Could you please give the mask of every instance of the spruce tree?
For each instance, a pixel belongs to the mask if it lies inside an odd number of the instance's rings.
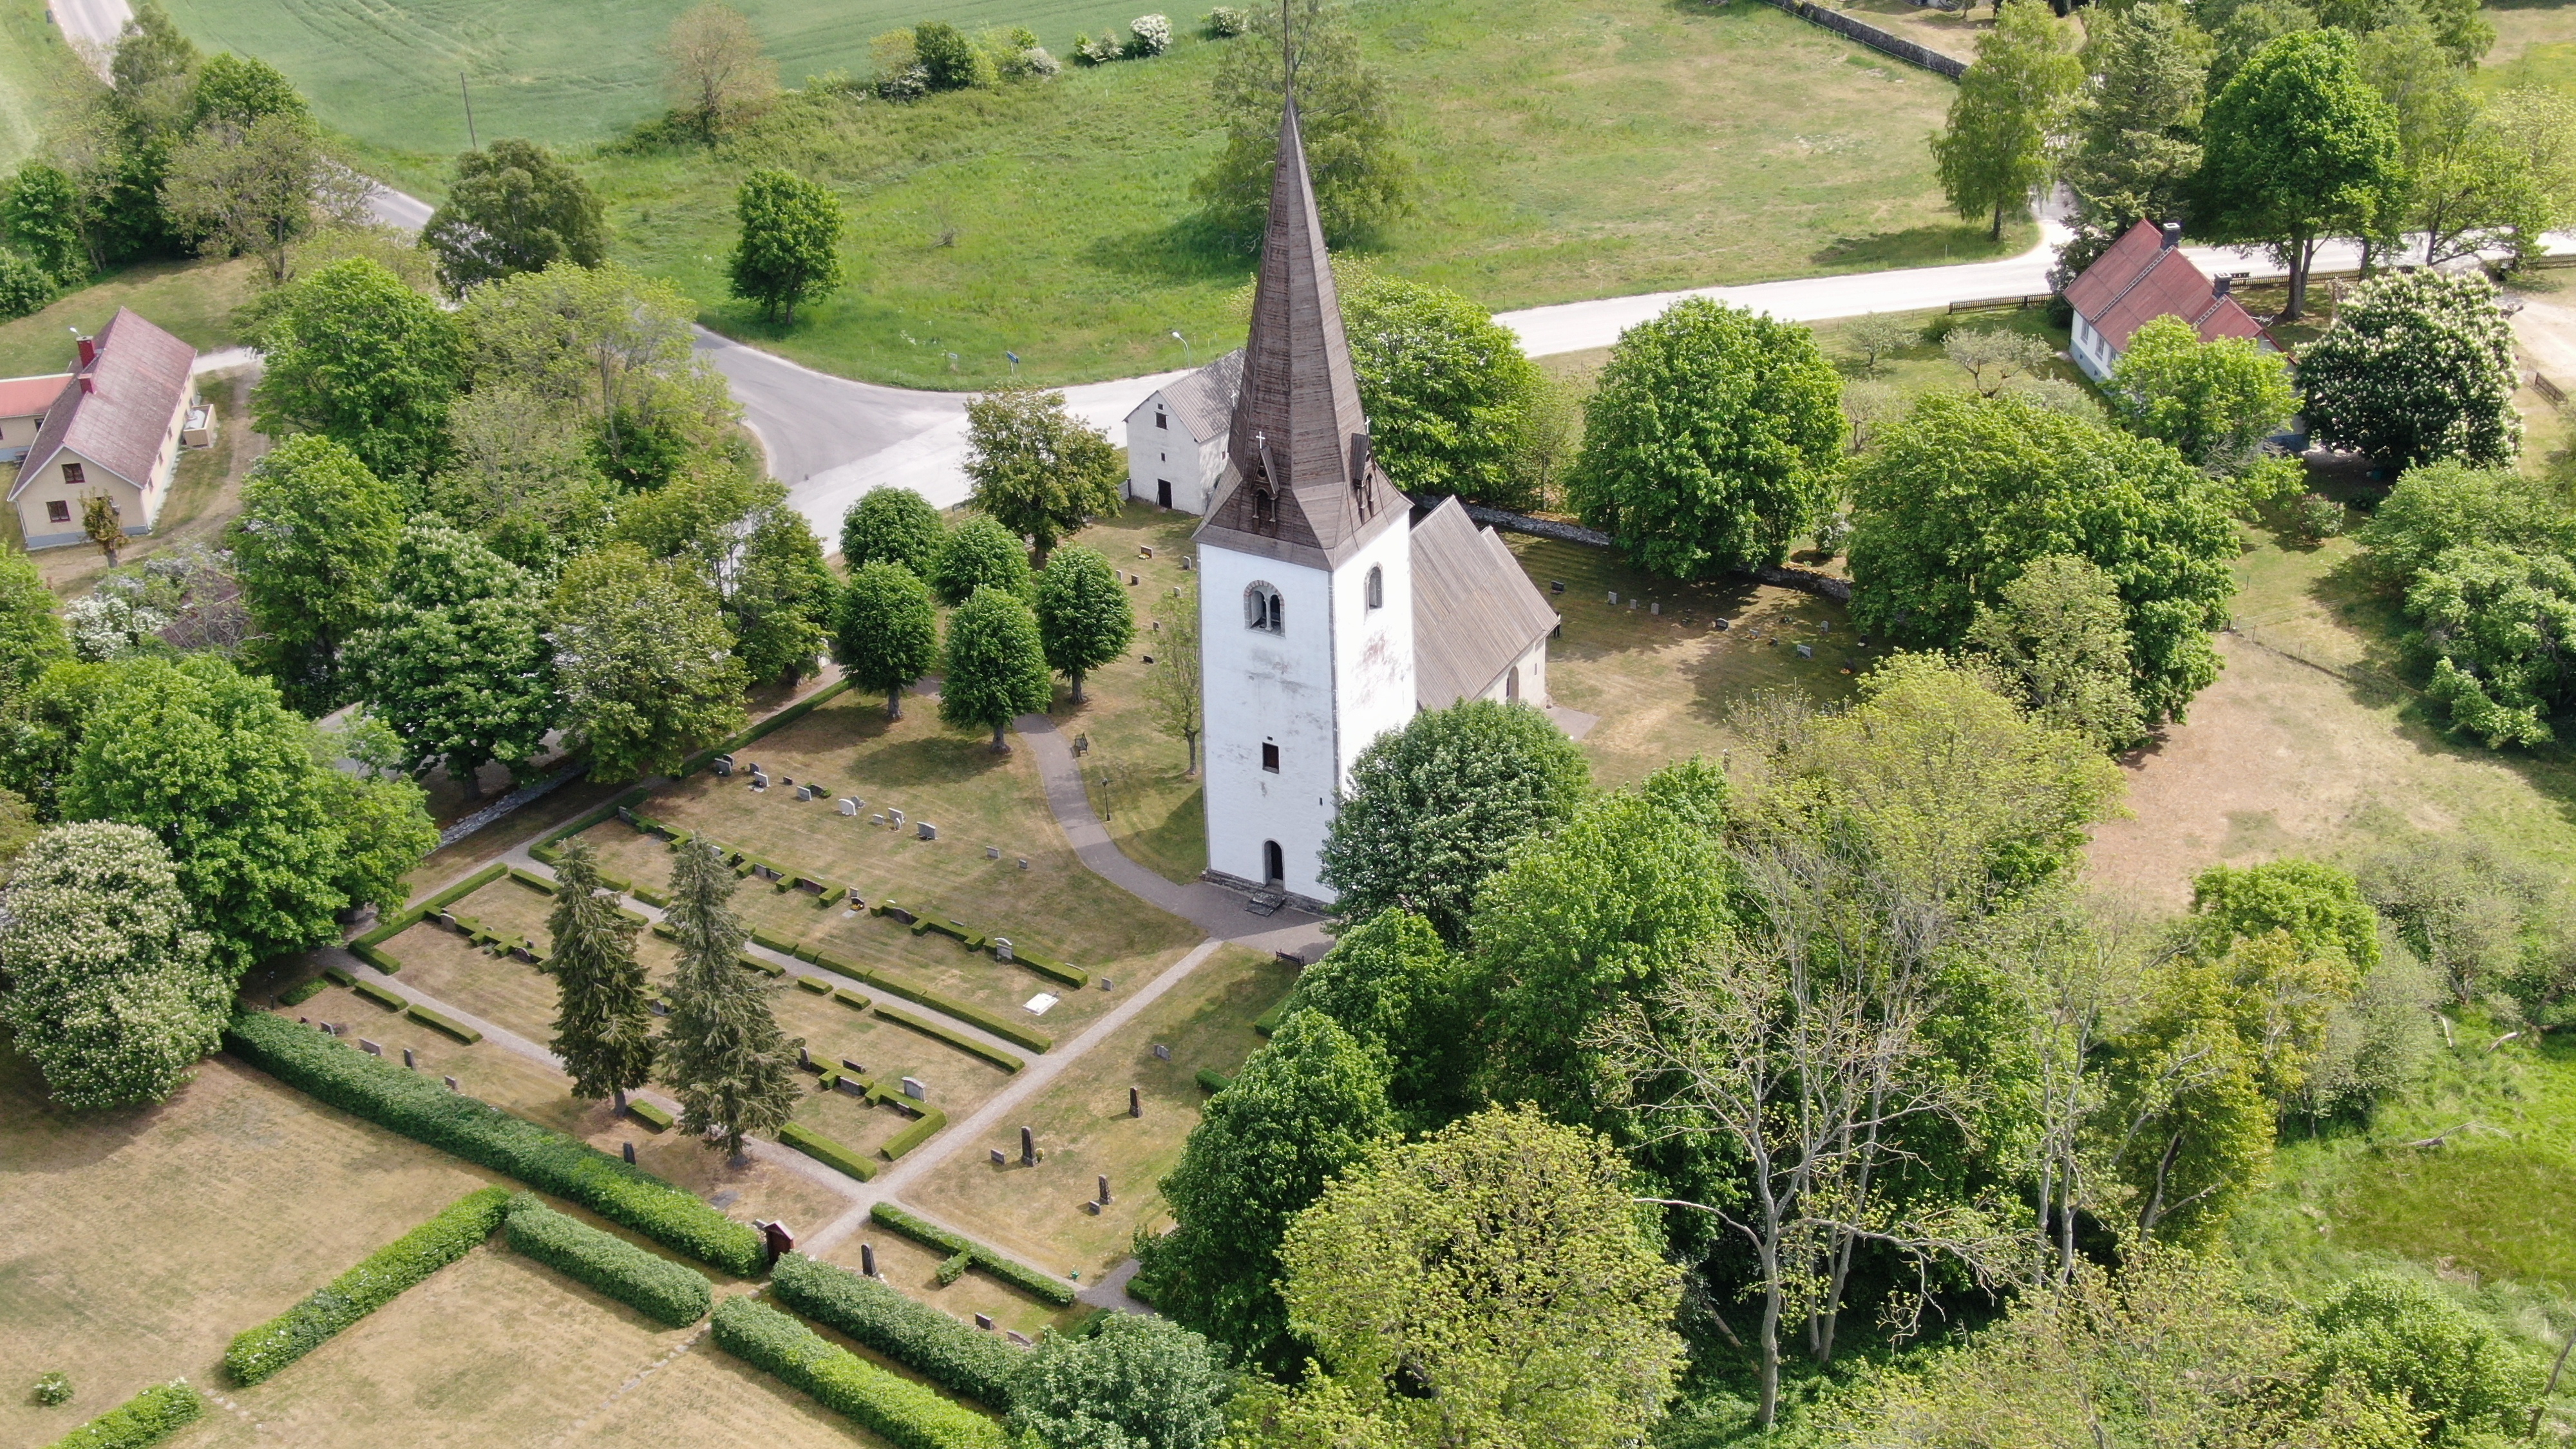
[[[591,1099],[613,1095],[620,1114],[626,1109],[626,1092],[647,1082],[653,1063],[646,975],[634,952],[638,922],[620,909],[616,896],[604,891],[592,846],[577,839],[566,844],[556,865],[557,902],[547,921],[552,946],[544,969],[556,979],[559,1001],[552,1049],[574,1079],[573,1095]]]
[[[715,1131],[731,1157],[740,1160],[746,1135],[773,1132],[788,1121],[800,1094],[794,1050],[804,1042],[782,1035],[760,985],[736,965],[747,932],[728,905],[738,882],[712,846],[694,840],[677,850],[666,917],[681,957],[671,989],[672,1008],[657,1060],[660,1077],[682,1101],[682,1129],[701,1136]]]

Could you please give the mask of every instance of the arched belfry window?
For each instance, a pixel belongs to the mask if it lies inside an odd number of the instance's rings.
[[[1373,565],[1366,576],[1365,587],[1365,597],[1367,609],[1376,609],[1384,606],[1384,580],[1382,567]]]
[[[1284,633],[1284,601],[1279,591],[1269,584],[1256,582],[1247,588],[1244,597],[1247,628],[1276,634]]]

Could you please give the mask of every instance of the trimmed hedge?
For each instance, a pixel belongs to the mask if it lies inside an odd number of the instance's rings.
[[[1000,1015],[947,997],[876,970],[850,963],[820,952],[816,963],[890,994],[966,1022],[1036,1052],[1044,1052],[1052,1046],[1052,1038]]]
[[[1231,1086],[1232,1078],[1212,1069],[1202,1068],[1196,1074],[1196,1081],[1202,1090],[1212,1095],[1223,1091]]]
[[[693,1258],[742,1277],[758,1277],[767,1264],[764,1236],[691,1194],[563,1133],[514,1116],[477,1099],[448,1091],[429,1078],[365,1055],[332,1038],[264,1012],[237,1013],[225,1032],[225,1045],[242,1059],[320,1100],[589,1209]]]
[[[352,940],[351,946],[379,946],[401,932],[497,879],[509,869],[504,863],[494,863],[414,906],[380,919],[379,924]]]
[[[1028,1359],[997,1334],[970,1328],[945,1312],[918,1302],[879,1280],[798,1253],[784,1254],[773,1267],[772,1286],[779,1303],[808,1319],[834,1329],[923,1374],[949,1390],[974,1398],[997,1410],[1010,1409],[1013,1385]]]
[[[848,689],[852,681],[843,679],[821,689],[805,699],[780,710],[724,743],[709,748],[687,758],[673,778],[684,778],[711,763],[716,755],[733,753],[796,720]]]
[[[405,1013],[409,1018],[451,1037],[464,1044],[470,1045],[480,1042],[484,1037],[480,1031],[456,1021],[442,1013],[420,1004],[412,1003]]]
[[[401,1012],[410,1006],[408,999],[369,979],[357,977],[352,988],[358,995],[391,1011]]]
[[[890,1161],[898,1160],[947,1125],[947,1115],[939,1109],[927,1108],[921,1116],[885,1143],[879,1150]]]
[[[330,983],[317,975],[280,994],[275,998],[279,1005],[289,1007],[299,1005],[326,989]]]
[[[778,1134],[778,1141],[861,1181],[872,1180],[876,1167],[862,1155],[842,1143],[790,1121],[782,1126]]]
[[[335,965],[326,965],[322,972],[323,977],[331,982],[344,988],[354,988],[357,978],[345,968]]]
[[[670,1113],[651,1102],[630,1096],[627,1106],[627,1114],[644,1123],[655,1132],[667,1131],[675,1125],[677,1119]]]
[[[508,1190],[494,1186],[466,1195],[426,1222],[372,1254],[282,1315],[236,1336],[225,1352],[223,1364],[235,1382],[246,1386],[262,1382],[486,1240],[499,1225],[511,1199]]]
[[[145,1389],[116,1408],[92,1420],[54,1442],[50,1449],[149,1449],[204,1414],[203,1397],[182,1379]]]
[[[516,883],[551,897],[558,894],[558,888],[553,881],[512,865],[509,869],[510,878]]]
[[[873,1003],[870,998],[852,991],[845,987],[832,987],[831,992],[832,998],[841,1004],[862,1012],[869,1010]]]
[[[796,978],[796,984],[800,988],[816,994],[829,995],[834,988],[832,984],[817,977],[806,975],[801,975]]]
[[[532,1195],[523,1193],[509,1201],[504,1235],[511,1249],[548,1265],[670,1327],[685,1327],[706,1315],[712,1305],[712,1287],[703,1275],[549,1208]]]
[[[737,1296],[724,1301],[713,1314],[713,1338],[722,1350],[772,1374],[901,1449],[1003,1449],[1007,1438],[998,1423],[833,1345],[788,1315],[747,1296]]]
[[[1070,1284],[917,1217],[882,1200],[871,1206],[872,1220],[917,1241],[967,1258],[994,1276],[1056,1307],[1068,1306],[1075,1301],[1075,1292]]]
[[[554,849],[555,843],[587,830],[648,798],[651,792],[649,787],[637,786],[541,837],[529,847],[531,858],[551,866],[556,863],[559,852]],[[495,873],[503,867],[495,866]]]
[[[1017,1072],[1025,1066],[1024,1060],[922,1017],[880,1004],[873,1008],[877,1016],[929,1036],[1012,1072]]]
[[[1078,989],[1088,988],[1092,979],[1090,973],[1079,967],[1042,956],[1021,952],[1014,949],[1013,962],[1028,968],[1044,977]]]
[[[386,974],[398,974],[402,968],[402,963],[378,946],[362,942],[351,942],[347,949],[356,957]]]
[[[738,959],[738,965],[745,969],[760,971],[773,978],[785,976],[787,967],[742,954]]]

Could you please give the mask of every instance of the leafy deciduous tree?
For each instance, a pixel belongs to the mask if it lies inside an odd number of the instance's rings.
[[[742,543],[725,609],[746,672],[755,683],[796,682],[810,671],[831,640],[831,624],[840,591],[823,558],[821,544],[802,515],[789,507],[767,509]]]
[[[253,394],[255,424],[273,437],[312,431],[343,444],[379,478],[408,481],[433,470],[442,453],[448,408],[463,382],[463,354],[456,321],[379,264],[354,257],[323,268],[282,289],[257,343],[265,356],[265,371]]]
[[[2222,238],[2267,243],[2289,270],[2290,294],[2283,320],[2304,316],[2308,275],[2318,245],[2329,236],[2366,233],[2394,207],[2402,181],[2394,112],[2360,72],[2351,35],[2330,29],[2288,33],[2268,43],[2232,77],[2207,108],[2201,188],[2203,214]]]
[[[213,960],[209,937],[192,927],[192,916],[168,848],[150,832],[131,825],[100,821],[56,825],[36,837],[9,874],[9,911],[0,920],[0,969],[8,982],[0,1013],[45,1079],[48,1095],[67,1108],[94,1110],[164,1099],[187,1079],[196,1061],[218,1048],[230,998],[229,980]]]
[[[558,712],[551,652],[542,633],[544,596],[535,578],[466,535],[426,517],[405,528],[387,580],[390,599],[374,624],[351,640],[349,665],[372,709],[402,739],[408,764],[417,773],[441,763],[471,799],[478,793],[481,767],[495,759],[514,767],[538,754]]]
[[[201,131],[211,126],[246,129],[260,119],[279,115],[306,117],[311,113],[308,103],[284,74],[260,58],[239,56],[227,51],[210,57],[197,69],[193,97],[193,126]]]
[[[2114,418],[2130,432],[2168,442],[2197,466],[2236,466],[2295,413],[2299,400],[2282,359],[2245,339],[2222,338],[2202,343],[2193,327],[2179,317],[2158,317],[2137,330],[2105,390]]]
[[[1117,453],[1104,435],[1067,413],[1064,394],[1014,386],[970,398],[966,406],[968,452],[963,466],[970,482],[969,506],[999,522],[1011,534],[1032,540],[1041,564],[1059,540],[1079,530],[1091,516],[1115,512],[1124,475]]]
[[[20,550],[0,551],[0,697],[17,702],[50,665],[72,658],[63,623],[55,614],[55,599],[32,560]]]
[[[777,168],[761,168],[745,178],[736,197],[740,236],[729,269],[731,295],[760,304],[765,317],[792,327],[797,304],[837,291],[842,279],[839,249],[843,225],[838,198],[828,188]]]
[[[666,62],[666,86],[676,111],[694,123],[710,143],[772,98],[778,89],[776,68],[745,16],[719,0],[707,0],[676,19],[666,36],[661,49]]]
[[[1071,678],[1074,704],[1085,703],[1084,680],[1087,673],[1118,658],[1135,636],[1135,613],[1119,574],[1099,552],[1082,546],[1068,546],[1057,550],[1034,580],[1036,619],[1049,666]]]
[[[210,125],[171,152],[162,205],[172,220],[197,238],[200,249],[259,256],[273,285],[288,280],[294,244],[330,222],[355,223],[363,218],[367,183],[325,154],[313,123],[300,113],[282,112],[262,116],[237,129],[229,124]]]
[[[1283,108],[1282,24],[1291,24],[1299,119],[1319,215],[1329,242],[1344,243],[1404,214],[1410,208],[1411,165],[1400,148],[1383,82],[1362,62],[1356,34],[1339,0],[1297,0],[1290,15],[1252,6],[1243,33],[1224,48],[1213,83],[1214,100],[1227,125],[1227,145],[1216,161],[1192,183],[1192,191],[1221,231],[1247,248],[1258,243],[1267,218]]]
[[[1334,268],[1357,385],[1371,428],[1372,449],[1391,480],[1409,493],[1452,494],[1497,507],[1528,507],[1517,451],[1525,440],[1533,394],[1542,386],[1541,374],[1522,352],[1517,335],[1494,322],[1489,312],[1458,293],[1340,262]]]
[[[941,720],[955,727],[990,728],[994,754],[1009,752],[1005,731],[1019,714],[1043,712],[1051,700],[1052,688],[1037,622],[1020,595],[985,586],[952,613],[942,659]]]
[[[979,515],[968,519],[944,536],[937,559],[926,579],[941,602],[953,608],[962,605],[980,589],[991,588],[1025,599],[1032,592],[1033,582],[1024,541],[992,517]]]
[[[2362,283],[2341,307],[2335,325],[2300,354],[2299,382],[2306,388],[2308,415],[2319,440],[2354,448],[2381,462],[2403,467],[2448,458],[2491,467],[2511,462],[2520,447],[2521,422],[2511,400],[2518,385],[2511,328],[2496,301],[2495,288],[2480,274],[2427,270],[2378,276]]]
[[[403,533],[396,488],[371,471],[352,449],[324,434],[289,438],[257,463],[241,487],[241,512],[230,534],[237,576],[252,616],[279,646],[288,662],[293,693],[335,703],[342,648],[379,610]]]
[[[609,780],[674,770],[690,753],[740,730],[745,720],[741,697],[749,684],[712,588],[686,566],[653,562],[631,544],[615,544],[567,565],[552,602],[548,632],[563,700],[566,734],[592,748],[594,773]]]
[[[1150,720],[1160,732],[1184,742],[1186,754],[1185,779],[1198,772],[1198,741],[1204,727],[1204,693],[1198,592],[1194,574],[1160,632],[1161,643],[1143,691]]]
[[[2101,749],[2116,752],[2144,735],[2143,713],[2132,685],[2134,670],[2123,606],[2112,578],[2088,561],[2067,554],[2036,559],[2002,591],[1998,607],[1981,608],[1964,641],[1990,658],[2008,692],[2043,723],[2079,734]]]
[[[842,593],[835,618],[834,657],[857,687],[886,696],[889,719],[901,719],[901,694],[938,663],[938,630],[935,603],[927,585],[900,564],[881,560],[859,565]]]
[[[2024,207],[2033,193],[2052,179],[2052,142],[2083,81],[2084,70],[2062,25],[2036,0],[2000,1],[1995,27],[1978,41],[1976,59],[1962,76],[1943,131],[1930,139],[1943,188],[1958,215],[1973,221],[1992,214],[1991,237],[2000,241],[2008,210]]]
[[[1838,376],[1806,328],[1695,297],[1624,333],[1587,404],[1582,452],[1568,481],[1568,497],[1588,523],[1608,531],[1640,566],[1675,579],[1695,579],[1780,562],[1792,540],[1819,522],[1838,480],[1843,432]]]
[[[937,509],[914,490],[881,485],[862,496],[845,514],[841,534],[841,551],[845,566],[854,572],[868,563],[884,561],[899,564],[926,581],[932,576],[945,541],[946,525]]]
[[[521,273],[542,271],[560,261],[593,268],[606,259],[607,227],[601,202],[580,176],[539,143],[504,138],[457,158],[446,198],[422,232],[422,242],[436,255],[439,281],[451,294],[462,295],[482,283]]]
[[[1121,1314],[1104,1320],[1090,1337],[1047,1334],[1012,1383],[1012,1427],[1056,1449],[1213,1449],[1222,1440],[1232,1379],[1204,1337],[1165,1319]]]

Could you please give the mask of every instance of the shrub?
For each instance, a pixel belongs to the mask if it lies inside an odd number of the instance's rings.
[[[143,1390],[123,1404],[55,1441],[51,1449],[145,1449],[162,1441],[203,1414],[203,1397],[182,1379]]]
[[[1249,28],[1249,17],[1245,11],[1237,7],[1219,6],[1208,13],[1204,20],[1205,31],[1210,37],[1222,39],[1242,35]]]
[[[484,1039],[482,1033],[430,1008],[415,1003],[410,1005],[405,1013],[409,1018],[451,1037],[463,1044],[472,1045]]]
[[[393,1012],[401,1012],[410,1005],[407,999],[369,979],[359,978],[353,984],[353,989],[357,995]]]
[[[0,249],[0,321],[26,316],[40,310],[53,299],[57,291],[55,279],[39,264],[15,250]]]
[[[476,1099],[447,1091],[429,1078],[366,1056],[331,1038],[266,1013],[246,1012],[236,1016],[224,1034],[227,1047],[249,1063],[331,1105],[585,1207],[693,1258],[742,1277],[758,1277],[767,1259],[764,1236],[685,1191],[553,1129],[526,1121]]]
[[[1074,58],[1083,63],[1093,65],[1104,64],[1121,58],[1125,50],[1113,34],[1105,34],[1095,39],[1083,34],[1077,34],[1073,49]]]
[[[642,1122],[655,1132],[668,1131],[676,1122],[670,1113],[650,1102],[630,1097],[627,1108],[629,1115]]]
[[[32,1395],[40,1405],[48,1407],[58,1406],[67,1402],[73,1397],[73,1387],[67,1374],[58,1370],[41,1373],[35,1382]]]
[[[944,1287],[952,1284],[973,1265],[973,1255],[969,1252],[958,1252],[942,1262],[936,1272],[936,1281]]]
[[[235,1382],[247,1386],[266,1379],[485,1241],[498,1226],[510,1199],[506,1189],[494,1187],[470,1193],[392,1243],[375,1252],[285,1313],[234,1338],[224,1354],[224,1366]],[[320,1041],[318,1034],[298,1033]]]
[[[790,1121],[780,1128],[778,1141],[862,1181],[872,1180],[876,1167],[863,1156],[840,1142]]]
[[[1130,23],[1130,37],[1124,47],[1125,56],[1132,58],[1146,58],[1159,55],[1169,49],[1172,37],[1171,24],[1167,16],[1160,14],[1148,14],[1137,18]]]
[[[996,1335],[968,1327],[945,1312],[918,1302],[884,1283],[839,1266],[790,1253],[774,1264],[772,1282],[777,1301],[800,1315],[834,1329],[922,1373],[946,1388],[1002,1410],[1011,1407],[1011,1382],[1025,1364],[1025,1356]]]
[[[727,1299],[713,1314],[713,1337],[722,1350],[770,1373],[901,1449],[1002,1449],[1005,1434],[993,1421],[836,1347],[790,1317],[747,1296]]]
[[[549,1208],[531,1195],[522,1193],[509,1201],[505,1236],[511,1249],[548,1265],[668,1326],[683,1327],[706,1315],[712,1303],[712,1287],[703,1275]]]
[[[871,1206],[871,1219],[914,1240],[965,1257],[994,1276],[1054,1306],[1068,1306],[1075,1301],[1074,1291],[1067,1283],[917,1217],[882,1200]],[[953,1275],[941,1281],[953,1281]]]
[[[326,989],[329,983],[319,975],[305,981],[279,995],[276,999],[281,1006],[292,1007],[301,1004]]]

